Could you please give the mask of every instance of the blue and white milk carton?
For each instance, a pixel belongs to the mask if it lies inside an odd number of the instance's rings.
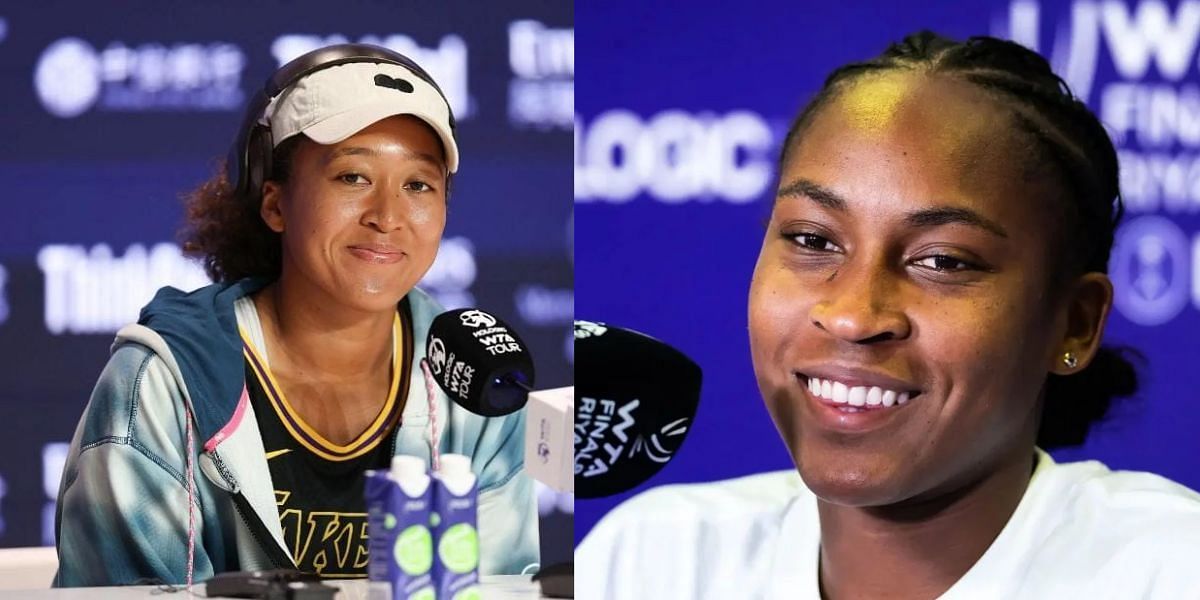
[[[435,583],[433,579],[433,539],[431,528],[433,485],[423,460],[417,457],[400,455],[393,458],[390,471],[368,471],[365,492],[368,514],[369,552],[369,596],[371,600],[436,600]]]
[[[465,455],[447,454],[440,457],[439,469],[434,475],[434,515],[436,547],[434,569],[438,600],[478,600],[482,597],[479,586],[478,567],[480,554],[477,527],[477,493],[476,478],[471,470],[470,459]]]

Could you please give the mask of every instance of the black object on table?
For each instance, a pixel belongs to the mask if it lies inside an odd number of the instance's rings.
[[[337,589],[319,583],[319,576],[288,569],[260,571],[244,571],[221,573],[206,581],[206,597],[219,597],[252,598],[266,600],[333,600]]]
[[[566,598],[573,599],[573,562],[555,564],[541,570],[532,577],[534,581],[539,582],[542,595],[551,598]]]

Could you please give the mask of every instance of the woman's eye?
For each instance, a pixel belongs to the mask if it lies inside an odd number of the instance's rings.
[[[344,183],[355,185],[370,183],[363,175],[357,173],[347,173],[338,176],[338,179]]]
[[[795,244],[805,249],[821,251],[838,251],[837,246],[827,239],[819,235],[807,233],[801,233],[785,236],[792,240]]]
[[[936,271],[945,272],[975,270],[979,268],[976,265],[947,255],[933,255],[914,261],[914,264]]]

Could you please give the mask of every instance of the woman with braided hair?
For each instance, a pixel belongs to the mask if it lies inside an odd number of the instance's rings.
[[[1124,354],[1100,343],[1114,294],[1106,266],[1122,211],[1116,153],[1102,125],[1038,54],[1011,42],[981,36],[961,43],[921,31],[872,60],[838,68],[794,121],[781,151],[779,185],[749,292],[749,342],[760,392],[797,469],[711,484],[666,487],[641,495],[606,516],[578,548],[582,590],[599,590],[588,598],[1200,598],[1200,494],[1152,474],[1112,471],[1096,461],[1057,464],[1044,449],[1080,444],[1114,399],[1137,391],[1137,373]]]

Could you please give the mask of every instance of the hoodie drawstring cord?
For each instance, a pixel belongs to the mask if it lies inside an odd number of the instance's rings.
[[[429,413],[430,427],[430,435],[432,466],[433,471],[439,470],[439,433],[437,429],[436,416],[436,408],[434,382],[435,381],[426,358],[422,358],[420,362],[423,373],[426,386]]]
[[[194,510],[195,488],[193,466],[194,462],[193,458],[194,442],[191,421],[192,423],[190,407],[186,407],[187,417],[185,421],[186,437],[186,473],[188,496],[188,549],[186,585],[189,589],[193,584],[195,540],[195,514]]]

